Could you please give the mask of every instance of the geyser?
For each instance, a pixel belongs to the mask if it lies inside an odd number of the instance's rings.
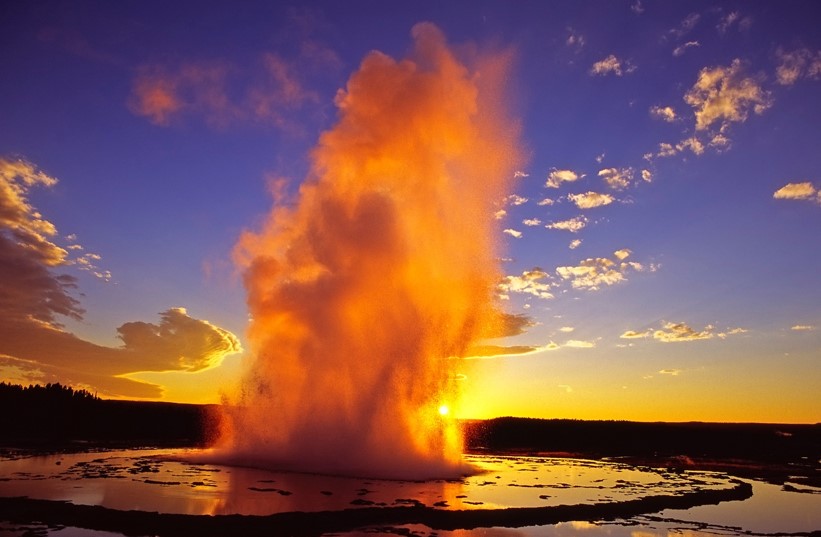
[[[452,415],[458,407],[456,366],[471,344],[493,333],[500,316],[494,305],[494,290],[499,279],[498,234],[492,215],[508,190],[521,154],[517,145],[517,127],[506,112],[502,96],[511,54],[470,54],[470,61],[459,61],[436,26],[425,23],[413,27],[414,47],[408,58],[398,61],[378,52],[370,52],[335,99],[340,115],[335,127],[323,133],[311,156],[311,169],[294,200],[278,200],[259,231],[243,233],[235,254],[243,271],[251,317],[248,337],[252,352],[240,395],[228,407],[221,452],[234,463],[333,474],[419,479],[457,475],[463,471],[461,435]]]

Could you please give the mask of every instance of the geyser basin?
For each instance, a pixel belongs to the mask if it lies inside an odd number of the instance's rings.
[[[421,524],[446,529],[500,525],[513,526],[554,523],[569,520],[627,517],[668,508],[686,508],[701,504],[749,497],[750,486],[721,474],[696,472],[671,472],[596,461],[522,457],[466,456],[466,460],[482,472],[456,480],[398,481],[349,478],[197,464],[181,461],[198,453],[190,451],[137,451],[131,451],[26,457],[0,461],[0,518],[30,516],[39,520],[102,529],[135,531],[134,523],[148,533],[167,533],[169,524],[208,534],[240,523],[248,534],[283,525],[306,532],[343,531],[374,524]],[[213,517],[181,516],[175,515],[226,515]],[[24,495],[32,500],[8,500]]]

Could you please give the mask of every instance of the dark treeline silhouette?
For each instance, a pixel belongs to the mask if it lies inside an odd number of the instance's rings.
[[[765,462],[776,462],[810,460],[816,462],[821,454],[821,424],[807,425],[736,423],[711,423],[693,422],[683,423],[611,421],[553,420],[505,417],[482,421],[465,422],[467,448],[471,450],[487,450],[495,452],[528,452],[565,453],[590,456],[594,458],[624,456],[656,458],[682,456],[703,458],[744,459]]]
[[[112,445],[201,446],[207,442],[217,428],[215,406],[154,402],[104,400],[85,390],[77,390],[57,384],[23,386],[0,383],[0,446],[35,444],[57,445],[78,442]]]
[[[479,451],[544,454],[549,453],[592,458],[611,457],[638,457],[657,459],[683,456],[701,459],[743,459],[767,464],[818,461],[821,456],[821,425],[702,423],[661,423],[515,418],[506,417],[482,421],[464,421],[466,448],[470,451]],[[155,402],[104,400],[84,390],[77,390],[57,384],[26,387],[0,383],[0,446],[35,444],[61,445],[76,442],[128,446],[201,446],[207,444],[218,427],[217,406]]]

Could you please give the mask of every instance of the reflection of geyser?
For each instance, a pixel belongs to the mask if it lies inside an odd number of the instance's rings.
[[[324,473],[416,479],[457,475],[463,472],[461,435],[452,414],[440,414],[443,403],[452,409],[458,404],[453,368],[468,347],[490,331],[498,316],[492,302],[494,285],[499,279],[496,238],[493,222],[494,203],[504,196],[519,156],[515,132],[499,101],[510,55],[472,58],[470,67],[456,60],[438,29],[427,23],[413,28],[415,47],[409,59],[398,61],[372,51],[336,98],[339,114],[338,125],[323,134],[311,156],[312,168],[293,203],[278,203],[258,233],[244,233],[236,251],[243,268],[251,317],[249,336],[254,352],[238,399],[227,412],[227,427],[221,443],[224,455],[233,463]]]

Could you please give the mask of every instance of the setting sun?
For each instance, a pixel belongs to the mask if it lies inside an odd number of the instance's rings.
[[[443,405],[440,406],[438,410],[440,415],[444,416],[448,415],[450,411],[448,406],[447,406],[443,404]]]

